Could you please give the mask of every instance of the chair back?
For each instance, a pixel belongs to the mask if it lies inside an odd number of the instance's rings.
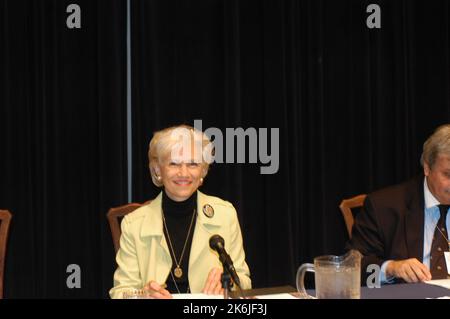
[[[110,209],[107,214],[107,218],[109,222],[112,237],[115,250],[116,254],[120,247],[120,243],[121,229],[120,224],[124,216],[145,205],[149,204],[152,201],[150,200],[142,204],[138,203],[131,203]]]
[[[10,223],[12,216],[10,212],[6,210],[0,210],[0,299],[4,298],[3,297],[3,281],[4,277],[5,259],[6,255],[7,243],[9,233],[9,229]]]
[[[362,194],[348,199],[344,199],[341,203],[339,207],[343,215],[347,230],[349,237],[351,239],[353,225],[354,223],[354,216],[355,212],[351,210],[353,210],[357,208],[361,208],[362,207],[367,196],[366,194]]]

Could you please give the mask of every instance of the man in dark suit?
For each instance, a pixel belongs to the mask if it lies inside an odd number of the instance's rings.
[[[382,283],[399,281],[414,282],[421,282],[426,280],[447,278],[450,265],[446,265],[444,254],[449,251],[450,245],[447,230],[450,226],[450,217],[447,213],[450,202],[450,125],[444,125],[436,129],[432,136],[424,143],[421,161],[424,171],[424,175],[416,177],[409,181],[374,192],[368,195],[365,201],[363,211],[356,216],[351,238],[347,245],[347,249],[357,249],[364,255],[361,267],[364,279],[367,275],[366,270],[368,265],[377,263],[381,268],[380,278]]]

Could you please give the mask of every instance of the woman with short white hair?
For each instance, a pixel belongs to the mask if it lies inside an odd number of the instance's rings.
[[[153,183],[162,189],[161,193],[151,202],[129,214],[124,218],[121,225],[122,231],[119,250],[116,257],[118,267],[114,275],[114,286],[110,291],[111,298],[123,298],[123,293],[131,289],[145,289],[153,298],[172,298],[172,293],[190,293],[223,294],[221,279],[223,269],[217,253],[208,246],[210,237],[217,234],[224,238],[225,248],[232,260],[242,288],[251,289],[250,272],[245,260],[242,236],[236,211],[232,204],[219,198],[203,194],[198,189],[203,183],[213,158],[213,145],[204,133],[188,125],[178,125],[155,133],[150,143],[148,152],[150,173]]]

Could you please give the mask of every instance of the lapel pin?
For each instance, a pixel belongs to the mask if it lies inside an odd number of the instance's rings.
[[[214,215],[214,210],[212,206],[208,204],[205,204],[202,209],[205,216],[209,218],[212,218]]]

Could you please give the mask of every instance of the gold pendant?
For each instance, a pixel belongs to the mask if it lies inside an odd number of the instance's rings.
[[[183,274],[183,273],[182,269],[178,266],[174,269],[174,274],[177,278],[181,278]]]

